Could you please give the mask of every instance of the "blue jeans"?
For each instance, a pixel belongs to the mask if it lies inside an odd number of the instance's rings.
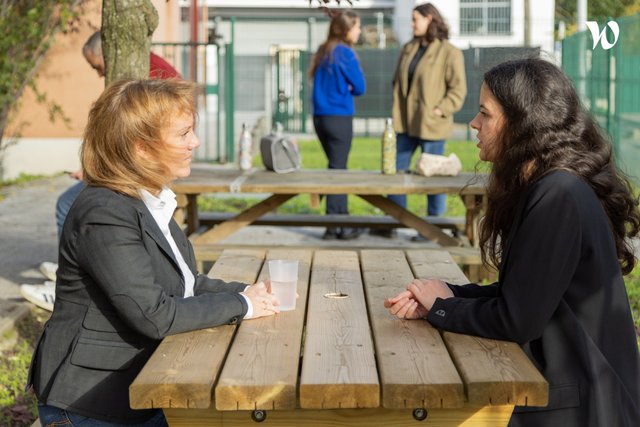
[[[419,145],[424,153],[443,155],[444,153],[445,140],[422,140],[418,138],[412,137],[405,133],[399,133],[397,137],[396,165],[397,173],[405,173],[410,167],[411,157]],[[427,214],[430,216],[438,216],[444,214],[446,207],[446,194],[427,195]],[[388,199],[405,208],[407,207],[407,202],[406,195],[389,195]]]
[[[80,181],[73,185],[62,193],[57,199],[55,212],[58,237],[59,242],[61,235],[65,219],[71,207],[75,200],[86,185],[84,181]]]
[[[87,417],[65,410],[52,406],[39,404],[38,407],[40,423],[42,427],[62,427],[66,426],[73,427],[161,427],[167,427],[168,425],[162,410],[158,410],[156,415],[145,422],[133,424],[125,424],[109,422]]]

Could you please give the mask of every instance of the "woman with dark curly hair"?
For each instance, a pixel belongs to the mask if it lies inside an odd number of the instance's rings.
[[[640,362],[637,339],[623,277],[632,270],[636,262],[630,241],[640,231],[640,212],[628,182],[614,165],[611,145],[589,113],[584,110],[570,81],[556,66],[542,59],[527,59],[503,63],[486,72],[480,95],[480,111],[470,124],[478,131],[480,159],[493,163],[488,188],[488,206],[481,233],[483,257],[499,267],[499,281],[485,287],[474,284],[455,286],[436,279],[416,279],[407,286],[407,290],[385,301],[385,305],[396,317],[412,319],[424,318],[438,328],[449,331],[518,342],[549,383],[549,405],[543,408],[516,407],[510,426],[640,426]]]

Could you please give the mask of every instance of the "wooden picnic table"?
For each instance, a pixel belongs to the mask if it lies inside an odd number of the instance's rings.
[[[383,306],[383,298],[395,295],[411,278],[437,276],[454,283],[466,283],[465,277],[446,251],[412,250],[363,250],[359,252],[327,250],[260,250],[239,249],[224,251],[209,273],[213,277],[250,283],[268,276],[265,259],[297,259],[299,263],[297,308],[274,316],[166,337],[130,387],[131,408],[163,408],[171,427],[207,425],[226,426],[251,425],[253,420],[274,426],[330,426],[353,425],[403,426],[426,417],[425,426],[506,426],[515,405],[546,406],[548,399],[548,384],[517,344],[439,331],[423,320],[401,320],[391,316]]]
[[[478,225],[484,202],[486,175],[466,173],[453,177],[428,177],[412,174],[386,175],[373,171],[349,170],[303,170],[286,174],[280,174],[262,169],[244,171],[208,165],[195,165],[189,177],[175,181],[171,187],[178,197],[178,223],[186,219],[188,235],[193,235],[200,227],[197,203],[198,195],[205,193],[266,193],[270,196],[233,217],[198,235],[191,236],[195,246],[216,243],[242,228],[254,222],[298,194],[310,194],[317,199],[323,194],[353,194],[357,195],[407,227],[413,228],[426,237],[443,246],[460,246],[462,242],[443,232],[439,226],[430,223],[428,219],[414,214],[387,199],[385,194],[458,194],[463,200],[466,209],[465,222],[465,232],[472,246],[477,246]]]

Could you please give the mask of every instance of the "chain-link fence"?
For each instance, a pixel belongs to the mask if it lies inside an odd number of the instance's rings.
[[[638,183],[640,181],[640,92],[640,14],[616,19],[620,32],[616,42],[607,24],[611,20],[599,20],[599,31],[604,31],[604,35],[594,41],[590,31],[580,32],[565,39],[562,44],[562,67],[572,80],[585,105],[597,119],[599,123],[612,138],[617,164]],[[615,43],[610,49],[603,48],[603,37],[610,43]]]

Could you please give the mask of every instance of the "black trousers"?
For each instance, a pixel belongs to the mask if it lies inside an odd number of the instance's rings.
[[[348,156],[351,148],[353,132],[352,116],[314,116],[314,127],[328,160],[328,169],[347,169]],[[348,214],[347,195],[342,194],[338,195],[326,195],[326,214]]]

